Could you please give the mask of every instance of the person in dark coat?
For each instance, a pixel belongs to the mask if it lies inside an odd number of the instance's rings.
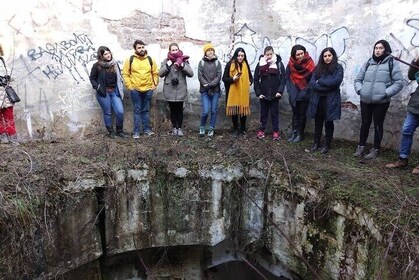
[[[286,84],[289,97],[289,102],[292,109],[292,135],[287,141],[297,143],[304,139],[304,135],[306,124],[306,118],[307,110],[310,98],[310,94],[308,90],[308,84],[315,69],[315,64],[304,46],[300,45],[296,45],[292,47],[290,59],[286,69]]]
[[[411,94],[409,102],[407,106],[407,115],[404,121],[399,152],[399,158],[396,162],[392,163],[386,165],[387,168],[402,168],[407,167],[408,163],[408,159],[410,154],[413,141],[413,137],[417,128],[419,127],[419,85],[418,85],[415,91]],[[415,80],[419,84],[419,56],[412,62],[408,72],[408,78],[411,80]],[[413,169],[412,173],[418,175],[419,175],[419,165]]]
[[[340,119],[341,115],[341,99],[340,88],[343,78],[343,67],[338,63],[336,51],[330,47],[326,47],[321,53],[318,63],[310,81],[309,86],[312,92],[308,109],[307,116],[315,119],[314,144],[311,151],[316,151],[320,149],[320,139],[321,141],[323,123],[325,127],[325,135],[324,144],[320,151],[323,154],[327,153],[330,148],[333,137],[334,129],[334,120]]]
[[[271,117],[273,134],[272,136],[273,140],[279,140],[279,116],[278,112],[279,100],[282,96],[285,86],[285,69],[280,56],[276,54],[271,46],[267,46],[264,50],[264,55],[261,56],[259,62],[256,66],[254,74],[254,88],[256,96],[259,98],[260,104],[260,127],[257,136],[260,139],[264,138],[269,112],[271,113]]]
[[[114,60],[111,52],[109,48],[105,46],[99,46],[97,53],[97,62],[93,64],[90,74],[90,81],[93,88],[97,93],[97,99],[102,109],[104,121],[106,127],[110,138],[115,138],[115,135],[124,138],[128,137],[123,130],[124,112],[123,103],[122,101],[124,96],[123,91],[123,81],[120,69],[118,63]],[[116,134],[113,128],[112,119],[112,108],[115,113],[116,119]]]

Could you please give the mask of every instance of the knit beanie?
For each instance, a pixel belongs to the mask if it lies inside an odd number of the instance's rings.
[[[209,49],[213,49],[215,52],[215,50],[212,44],[210,43],[208,43],[203,46],[204,54],[204,56]]]

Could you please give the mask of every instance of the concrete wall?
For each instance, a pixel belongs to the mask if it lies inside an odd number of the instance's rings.
[[[231,1],[211,0],[165,0],[144,1],[74,0],[40,1],[36,0],[16,0],[8,3],[8,8],[3,10],[0,17],[0,41],[4,48],[9,72],[13,69],[14,86],[23,100],[15,106],[15,111],[20,137],[28,139],[51,135],[64,136],[71,134],[81,136],[87,131],[102,126],[101,114],[88,78],[91,67],[94,62],[97,46],[104,45],[110,47],[116,59],[122,63],[133,52],[132,44],[135,39],[143,39],[148,45],[149,54],[159,62],[165,59],[169,42],[179,42],[182,50],[191,57],[190,62],[196,74],[198,62],[203,54],[201,45],[210,40],[216,47],[216,52],[224,65],[233,50],[240,46],[246,48],[252,70],[256,65],[255,60],[266,45],[272,45],[287,64],[291,46],[297,43],[305,45],[315,60],[324,47],[331,46],[335,48],[345,69],[345,76],[342,88],[344,108],[342,120],[337,123],[335,135],[346,139],[357,140],[360,126],[359,99],[353,88],[353,80],[361,65],[371,56],[373,44],[380,39],[386,39],[391,43],[394,53],[409,62],[418,54],[419,38],[416,34],[419,30],[419,13],[413,9],[419,5],[418,0],[373,0],[355,1],[333,0],[286,0],[282,1],[262,0],[235,0]],[[409,94],[415,85],[407,82],[402,92],[394,98],[386,122],[385,145],[396,147],[399,141],[401,127]],[[188,80],[190,93],[187,112],[199,114],[199,104],[198,81],[196,77]],[[283,126],[284,130],[290,120],[287,97],[281,103]],[[127,110],[127,129],[131,127],[132,111]],[[259,110],[252,110],[253,118],[258,118]],[[404,76],[407,80],[407,66],[402,65]],[[191,126],[198,126],[199,119],[197,115]],[[156,97],[162,99],[160,83]],[[226,118],[222,110],[219,117]]]

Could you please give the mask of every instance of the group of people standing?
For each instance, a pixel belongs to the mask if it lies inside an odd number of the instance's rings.
[[[325,155],[331,147],[334,131],[334,121],[341,118],[341,101],[340,86],[343,80],[344,69],[338,62],[336,51],[330,47],[324,48],[316,65],[304,46],[296,45],[292,47],[288,64],[285,68],[281,57],[271,46],[266,47],[255,68],[253,77],[244,48],[238,47],[223,70],[212,44],[208,43],[203,46],[204,54],[198,65],[198,77],[200,88],[202,110],[199,128],[199,135],[213,137],[216,124],[219,100],[221,93],[221,82],[224,82],[226,93],[226,115],[231,116],[234,136],[237,137],[246,133],[246,121],[250,111],[250,89],[252,85],[260,104],[260,126],[256,136],[260,139],[266,138],[267,118],[271,118],[273,140],[280,140],[278,103],[286,88],[292,110],[292,131],[288,141],[294,143],[304,140],[307,117],[314,119],[314,132],[312,152],[319,151]],[[124,62],[122,71],[113,59],[109,48],[103,46],[98,48],[97,61],[93,66],[90,76],[91,85],[97,90],[98,101],[103,111],[104,122],[110,137],[129,137],[123,130],[122,81],[131,94],[134,110],[134,120],[133,139],[139,138],[140,134],[153,135],[150,123],[150,105],[153,93],[157,86],[160,78],[164,78],[163,93],[169,105],[172,126],[171,135],[183,136],[183,110],[187,95],[187,78],[193,77],[194,73],[189,63],[189,56],[184,54],[176,43],[170,44],[167,56],[158,68],[155,62],[147,53],[144,42],[136,40],[133,45],[135,53]],[[372,160],[379,155],[383,136],[383,125],[391,98],[403,89],[403,78],[399,64],[391,55],[392,50],[388,42],[383,39],[375,43],[371,57],[364,63],[356,77],[354,87],[361,100],[361,124],[359,140],[354,156]],[[417,111],[418,101],[413,101],[409,106],[410,110],[404,126],[400,159],[398,164],[388,165],[389,168],[406,166],[412,143],[413,134],[419,123]],[[366,143],[372,121],[374,125],[374,140],[372,148],[367,152]],[[115,132],[112,125],[111,111],[113,107],[116,117],[116,127]],[[418,71],[409,69],[409,78],[418,79]],[[418,89],[411,99],[416,100]],[[323,126],[326,134],[322,142]],[[206,122],[210,116],[209,127]],[[417,59],[412,63],[417,64]]]

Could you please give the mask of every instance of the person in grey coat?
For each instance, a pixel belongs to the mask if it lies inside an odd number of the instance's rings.
[[[402,133],[400,146],[399,153],[399,158],[396,162],[387,164],[386,167],[389,168],[402,168],[407,167],[408,163],[408,159],[411,152],[411,148],[413,143],[413,138],[415,131],[419,126],[419,85],[418,85],[415,91],[411,94],[410,99],[407,106],[407,113],[402,129]],[[419,59],[418,55],[415,60],[413,60],[410,66],[408,73],[408,78],[411,80],[416,80],[417,84],[419,84]],[[412,173],[418,175],[419,175],[419,165],[413,169]]]
[[[354,155],[356,157],[360,157],[364,156],[366,143],[372,121],[374,121],[374,139],[373,146],[369,152],[364,158],[367,159],[374,159],[379,155],[383,133],[383,125],[387,111],[389,107],[391,98],[402,90],[403,86],[403,77],[400,68],[399,63],[392,58],[391,54],[392,50],[388,42],[384,40],[380,40],[375,43],[372,56],[362,67],[356,77],[354,85],[356,93],[360,95],[361,115],[362,123],[361,123],[359,143]]]
[[[183,105],[187,98],[187,84],[186,77],[193,77],[193,71],[188,62],[189,56],[184,56],[177,43],[171,43],[169,46],[169,51],[166,59],[162,63],[159,72],[159,76],[164,78],[163,93],[169,105],[172,125],[172,134],[176,136],[183,136],[184,134],[182,129],[183,117]]]

